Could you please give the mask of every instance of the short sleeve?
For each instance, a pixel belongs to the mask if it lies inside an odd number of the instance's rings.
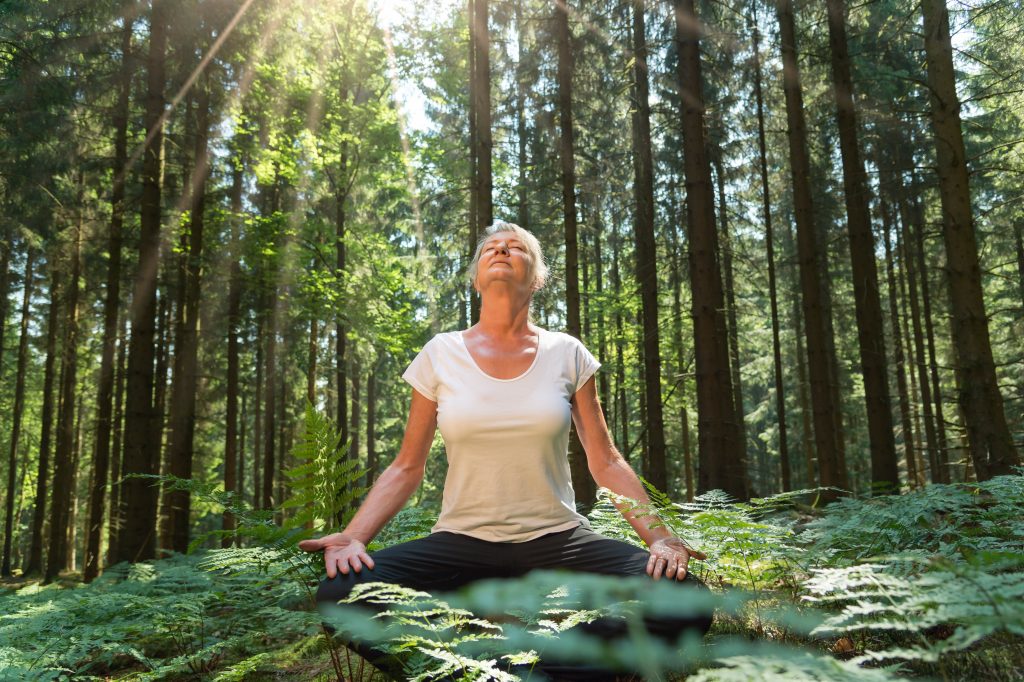
[[[424,346],[413,360],[402,376],[404,380],[425,397],[437,403],[438,378],[435,369],[435,360],[434,353],[436,346],[433,339]]]
[[[569,337],[573,339],[573,369],[575,380],[574,393],[580,389],[596,372],[600,368],[601,364],[583,344],[583,343],[573,337]]]

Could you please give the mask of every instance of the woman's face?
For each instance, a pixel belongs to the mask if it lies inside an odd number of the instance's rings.
[[[532,289],[530,280],[531,272],[531,259],[525,245],[514,232],[500,232],[489,236],[482,249],[478,265],[476,284],[478,291],[484,292],[491,283],[501,281],[521,286],[528,291]]]

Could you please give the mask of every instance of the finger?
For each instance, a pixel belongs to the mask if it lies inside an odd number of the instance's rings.
[[[365,553],[361,553],[359,556],[368,569],[372,570],[375,566],[375,562],[373,560],[371,556]]]
[[[335,566],[335,560],[333,557],[329,557],[325,556],[325,568],[328,579],[332,579],[336,577],[337,574]]]
[[[681,581],[685,579],[688,571],[688,559],[682,559],[679,564],[676,575],[676,580]]]
[[[349,565],[347,561],[343,559],[339,558],[335,558],[334,560],[340,573],[344,575],[348,575],[350,571]]]
[[[667,564],[667,561],[663,558],[659,557],[656,562],[654,572],[652,576],[655,580],[660,579]]]
[[[653,576],[655,568],[657,557],[652,554],[649,558],[646,569],[646,573],[651,576]]]
[[[312,552],[322,550],[324,546],[320,539],[308,539],[299,542],[299,548],[308,552]]]
[[[347,562],[351,565],[353,570],[357,573],[361,572],[362,568],[362,563],[358,555],[355,555],[348,558]]]

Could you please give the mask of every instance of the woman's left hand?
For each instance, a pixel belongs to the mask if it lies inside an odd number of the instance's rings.
[[[681,540],[675,537],[666,537],[655,541],[648,547],[651,555],[645,571],[656,580],[663,576],[680,581],[685,579],[690,558],[702,560],[707,558],[705,554],[690,548]]]

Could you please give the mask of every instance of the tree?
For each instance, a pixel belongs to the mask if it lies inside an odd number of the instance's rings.
[[[899,492],[899,481],[888,382],[885,342],[875,256],[875,246],[868,205],[867,183],[859,146],[849,53],[846,35],[846,6],[844,0],[828,0],[827,7],[833,87],[842,161],[843,178],[861,365],[865,388],[871,456],[871,474],[872,490],[878,493]]]
[[[150,16],[149,47],[147,62],[147,89],[144,121],[146,136],[143,158],[138,259],[133,288],[131,313],[131,336],[128,354],[123,471],[126,478],[122,484],[121,503],[123,510],[122,524],[117,543],[117,561],[136,561],[153,557],[155,553],[155,528],[158,497],[151,480],[129,477],[134,474],[151,475],[157,473],[159,450],[159,416],[155,397],[154,372],[155,330],[161,223],[161,157],[164,117],[164,80],[168,9],[167,0],[153,0]]]
[[[668,483],[661,387],[661,369],[658,310],[658,289],[655,236],[654,231],[654,171],[651,147],[647,46],[644,15],[645,11],[645,0],[633,0],[632,40],[634,100],[632,123],[635,210],[634,217],[634,236],[636,247],[636,269],[642,304],[642,321],[645,395],[646,399],[647,456],[643,468],[644,475],[650,483],[660,490],[668,490]]]

